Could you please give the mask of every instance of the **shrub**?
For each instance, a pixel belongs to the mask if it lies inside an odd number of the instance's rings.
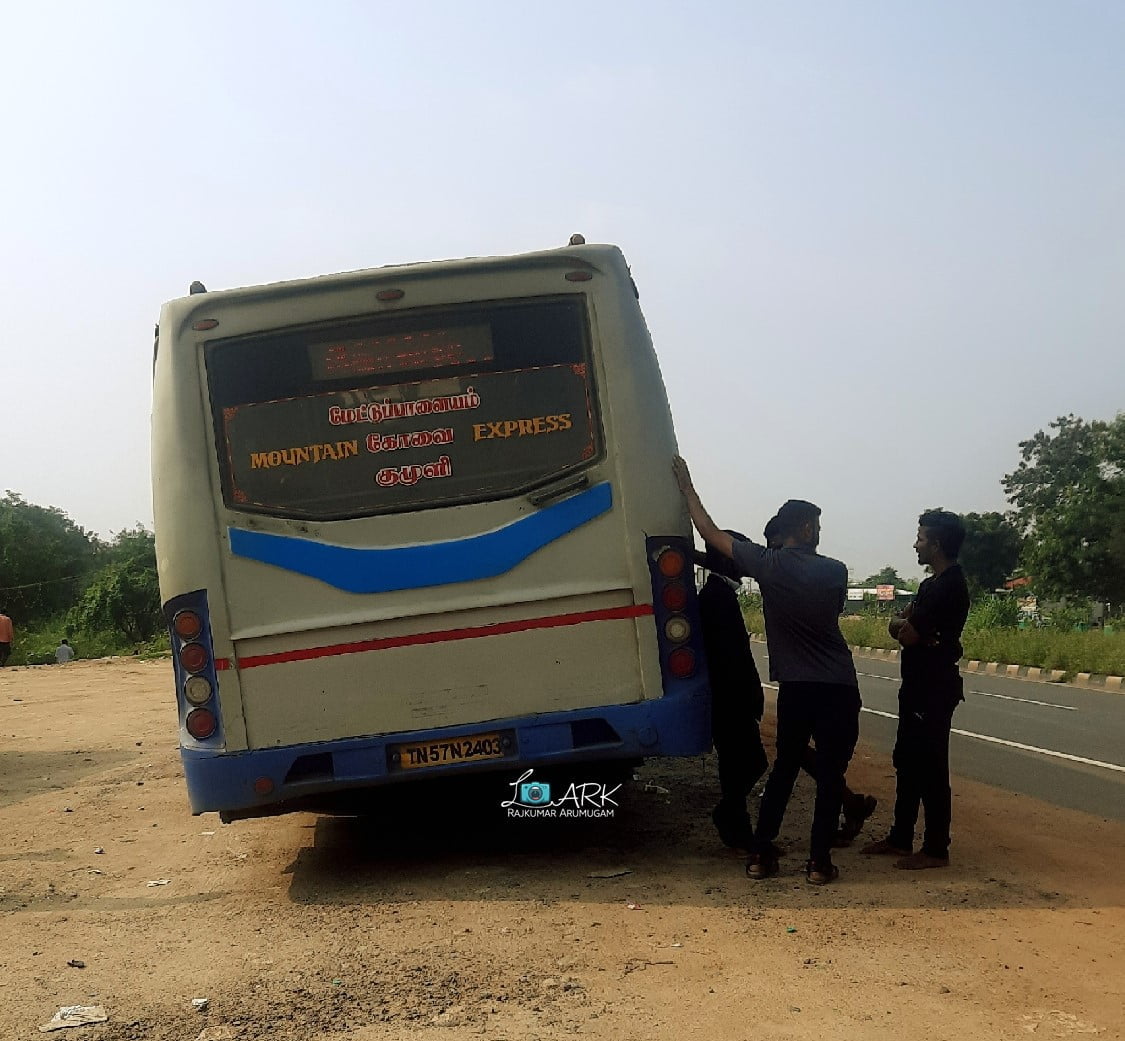
[[[128,560],[110,563],[96,574],[69,615],[72,625],[92,631],[108,630],[117,633],[127,644],[140,644],[156,635],[162,627],[158,586],[155,568],[142,561]]]
[[[965,628],[966,633],[979,631],[1017,627],[1020,615],[1019,604],[1014,597],[983,596],[976,599],[971,605]]]
[[[890,636],[887,629],[889,618],[886,614],[865,614],[845,615],[841,618],[840,627],[846,641],[853,646],[881,648],[896,648],[900,645]]]

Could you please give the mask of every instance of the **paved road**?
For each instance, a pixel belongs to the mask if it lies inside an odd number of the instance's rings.
[[[965,673],[965,701],[955,713],[950,755],[953,773],[1102,817],[1125,821],[1125,695],[1061,685]],[[897,717],[898,662],[856,657],[864,709],[861,724],[862,739],[889,753],[893,746]],[[754,643],[754,651],[764,680],[769,675],[765,645]]]

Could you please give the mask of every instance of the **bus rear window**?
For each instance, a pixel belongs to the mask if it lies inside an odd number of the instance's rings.
[[[600,435],[590,377],[588,325],[583,302],[570,298],[374,318],[208,343],[206,360],[226,504],[231,508],[308,519],[334,519],[492,499],[517,494],[581,469],[600,453]]]

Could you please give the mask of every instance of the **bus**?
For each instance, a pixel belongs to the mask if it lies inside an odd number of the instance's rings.
[[[217,811],[223,821],[303,810],[344,813],[373,788],[476,774],[635,764],[651,757],[697,755],[710,747],[710,700],[693,579],[691,527],[670,466],[676,444],[666,393],[631,273],[618,247],[583,243],[524,255],[416,263],[212,292],[199,283],[161,309],[154,350],[151,460],[157,559],[162,603],[170,634],[182,760],[193,813]]]

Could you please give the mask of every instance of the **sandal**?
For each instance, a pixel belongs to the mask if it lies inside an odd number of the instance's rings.
[[[749,878],[756,880],[762,880],[777,874],[779,867],[777,858],[770,853],[756,853],[749,856],[746,865],[746,873]]]
[[[843,842],[849,842],[858,836],[866,821],[874,812],[877,806],[877,801],[875,797],[868,795],[859,797],[856,805],[843,813],[843,822],[838,832],[838,841]]]
[[[806,865],[806,879],[810,884],[819,885],[826,885],[839,878],[839,870],[837,866],[831,863],[824,863],[817,865],[815,861],[809,860]]]

